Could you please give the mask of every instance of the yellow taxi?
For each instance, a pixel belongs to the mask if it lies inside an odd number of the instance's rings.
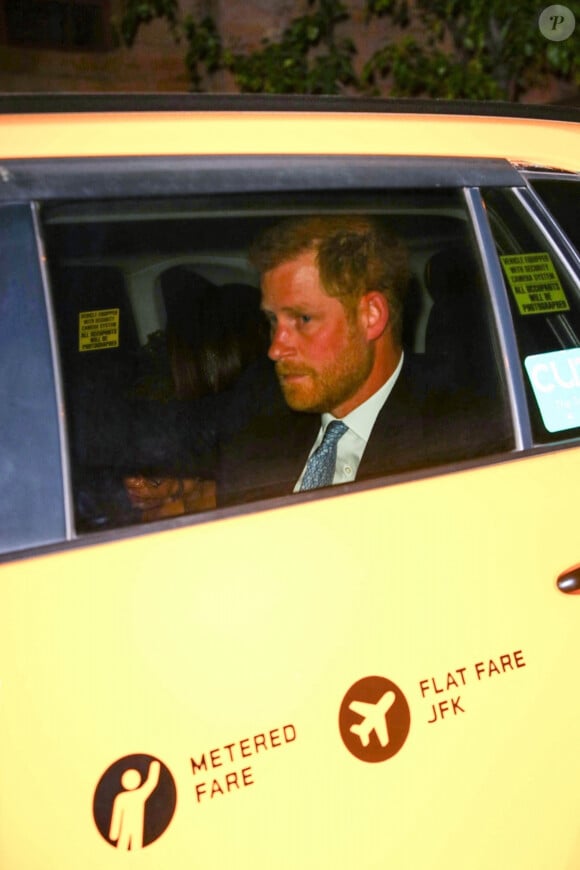
[[[580,865],[580,757],[574,742],[580,727],[580,551],[576,489],[580,476],[580,145],[578,111],[544,107],[362,100],[103,95],[98,97],[0,97],[0,481],[0,865],[7,870],[122,870],[126,868],[446,868],[450,870],[569,870]],[[259,276],[247,255],[257,235],[288,216],[370,214],[405,243],[410,275],[402,328],[405,354],[417,356],[450,393],[463,396],[466,429],[424,462],[411,443],[371,474],[321,489],[293,493],[262,486],[278,473],[260,442],[254,448],[265,469],[259,488],[248,480],[228,499],[220,496],[220,459],[239,434],[278,403],[259,307]],[[242,347],[245,353],[225,372],[225,347]],[[501,436],[486,439],[491,419]]]

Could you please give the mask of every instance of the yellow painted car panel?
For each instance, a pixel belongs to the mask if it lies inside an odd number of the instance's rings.
[[[137,112],[112,113],[105,112],[35,115],[3,115],[1,121],[0,158],[129,156],[133,155],[230,154],[235,145],[235,154],[348,154],[464,157],[469,156],[503,158],[519,163],[553,166],[564,170],[578,171],[580,167],[578,128],[574,123],[539,119],[394,113],[385,115],[349,112],[321,114],[314,112],[197,112],[164,112],[162,121],[157,113]]]
[[[577,667],[580,596],[561,594],[555,578],[580,560],[574,487],[570,483],[580,467],[580,449],[575,448],[344,496],[324,499],[4,564],[0,594],[0,852],[3,867],[20,870],[141,867],[202,868],[441,867],[457,870],[574,868],[580,864],[579,792],[580,760],[574,741],[580,727]],[[366,756],[347,702],[360,697],[368,677],[381,678],[393,754],[380,760]],[[142,783],[164,782],[153,807],[142,795],[132,809],[118,804],[118,777],[134,767],[144,760]],[[125,818],[125,848],[112,841]],[[155,816],[155,831],[142,824]]]
[[[533,456],[512,455],[465,470],[324,498],[288,500],[277,507],[132,532],[106,533],[98,544],[89,536],[39,556],[4,561],[0,569],[0,868],[6,870],[116,870],[120,868],[361,868],[476,870],[573,870],[580,866],[580,758],[575,745],[580,726],[578,679],[580,596],[558,590],[557,577],[580,563],[576,487],[580,447],[550,445]],[[4,113],[0,118],[0,159],[130,156],[281,154],[491,157],[579,172],[578,124],[540,119],[435,114],[295,111],[76,112]],[[0,164],[0,181],[11,169]]]

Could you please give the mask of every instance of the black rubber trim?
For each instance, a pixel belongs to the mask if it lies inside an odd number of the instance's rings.
[[[167,93],[113,94],[28,94],[0,94],[0,114],[28,114],[115,112],[198,112],[202,111],[229,112],[336,112],[386,114],[398,113],[475,116],[556,120],[580,122],[580,107],[549,104],[531,104],[497,101],[398,99],[320,95],[272,95]]]
[[[580,173],[576,173],[572,171],[559,170],[555,169],[551,170],[545,167],[532,167],[526,166],[521,168],[521,173],[529,182],[542,181],[574,183],[580,183]]]
[[[359,156],[270,156],[225,155],[216,156],[26,159],[0,161],[0,201],[19,202],[33,200],[82,200],[91,198],[152,197],[164,196],[329,191],[365,191],[386,189],[459,188],[467,186],[516,186],[524,184],[519,172],[505,159],[489,159]]]

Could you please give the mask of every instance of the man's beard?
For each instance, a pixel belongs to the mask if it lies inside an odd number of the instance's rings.
[[[281,362],[276,363],[276,370],[286,402],[292,410],[316,413],[329,412],[337,408],[353,396],[369,377],[374,362],[374,350],[372,346],[352,340],[347,350],[337,357],[330,366],[320,371],[304,365]],[[295,383],[285,381],[284,375],[303,375],[305,380]]]

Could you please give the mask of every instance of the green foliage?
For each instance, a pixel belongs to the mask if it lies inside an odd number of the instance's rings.
[[[518,99],[526,89],[552,74],[580,84],[572,39],[554,43],[544,38],[537,27],[540,8],[534,0],[413,0],[366,0],[366,20],[385,19],[385,43],[365,62],[359,79],[352,64],[358,51],[352,40],[337,34],[337,26],[352,21],[351,12],[343,0],[308,0],[308,13],[292,19],[278,40],[264,39],[259,49],[245,53],[226,46],[212,18],[179,17],[178,0],[123,0],[122,16],[117,27],[124,44],[132,45],[142,24],[165,18],[176,40],[183,38],[187,46],[185,59],[193,90],[200,90],[205,77],[226,69],[242,92],[261,93],[335,94],[348,87],[355,91],[378,93],[388,89],[393,96],[423,96],[452,99]]]
[[[478,58],[471,58],[464,63],[458,62],[450,55],[440,50],[433,49],[428,52],[411,37],[405,37],[400,42],[388,45],[376,52],[365,66],[362,79],[365,85],[373,85],[377,77],[392,75],[391,95],[397,97],[412,97],[427,96],[431,98],[449,99],[468,98],[481,100],[490,99],[498,99],[504,96],[503,91],[496,80],[485,73]]]
[[[377,80],[390,76],[393,83],[392,94],[406,96],[427,95],[431,97],[485,99],[500,98],[517,100],[526,89],[542,80],[549,72],[570,79],[574,74],[573,39],[558,43],[551,42],[543,37],[538,27],[538,17],[541,9],[534,0],[521,0],[517,4],[510,0],[416,0],[411,9],[405,0],[367,0],[367,17],[389,17],[393,23],[404,29],[414,24],[414,30],[425,35],[420,42],[410,37],[385,45],[368,60],[363,68],[362,81],[367,86],[376,86]]]
[[[157,19],[162,19],[166,20],[171,31],[175,38],[179,38],[180,24],[178,10],[178,0],[123,0],[119,19],[113,19],[113,27],[117,32],[122,43],[131,47],[142,25]]]
[[[206,73],[212,74],[218,70],[222,64],[223,49],[220,35],[212,18],[208,17],[203,18],[198,24],[192,16],[187,16],[183,23],[184,34],[188,45],[185,61],[194,91],[199,90],[202,83],[202,75],[200,71],[200,65],[204,68]]]
[[[357,50],[350,39],[336,39],[335,28],[341,22],[349,19],[348,12],[341,0],[309,0],[310,13],[292,20],[278,41],[263,40],[261,50],[244,54],[228,51],[224,53],[224,65],[233,75],[236,83],[242,92],[263,93],[277,93],[330,94],[337,93],[341,86],[357,83],[351,60]]]

